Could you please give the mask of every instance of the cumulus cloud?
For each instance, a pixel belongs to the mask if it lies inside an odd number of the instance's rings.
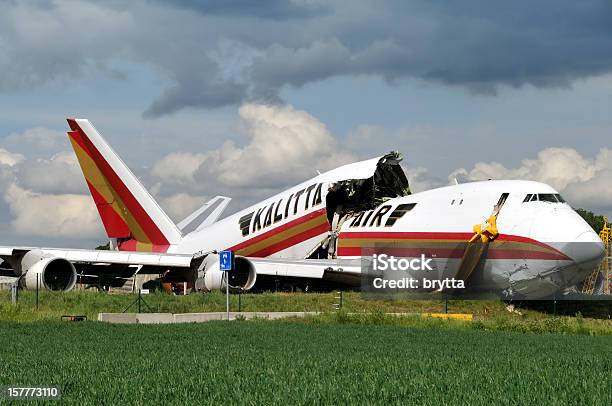
[[[13,232],[35,236],[47,236],[71,238],[89,238],[104,235],[95,205],[92,198],[86,195],[67,194],[57,195],[40,194],[25,190],[15,184],[11,184],[6,191],[4,197],[14,216],[12,223]]]
[[[462,175],[471,180],[502,179],[526,179],[537,180],[549,184],[557,189],[564,189],[571,183],[585,181],[593,177],[597,168],[593,162],[581,156],[574,148],[548,148],[539,152],[535,160],[524,159],[520,167],[508,169],[498,162],[478,162],[469,172],[464,169],[459,169],[450,175],[453,177]]]
[[[152,175],[164,181],[181,183],[187,181],[193,181],[195,173],[206,158],[208,154],[203,154],[183,152],[176,152],[167,155],[155,163],[151,171]]]
[[[43,193],[63,194],[68,193],[82,193],[87,190],[85,181],[77,159],[74,153],[66,151],[54,155],[49,159],[40,158],[31,160],[26,164],[20,166],[18,172],[19,181],[21,185],[28,189]]]
[[[14,235],[70,239],[74,241],[80,238],[103,238],[103,233],[95,205],[88,192],[74,155],[69,152],[58,153],[47,159],[27,156],[0,148],[0,211],[0,228],[5,229],[4,239],[15,239]],[[33,132],[29,130],[23,134],[45,133],[33,128]]]
[[[187,193],[179,193],[174,195],[166,197],[162,197],[159,201],[161,206],[169,216],[177,222],[179,222],[204,204],[207,198],[203,196],[194,196]]]
[[[507,168],[498,162],[477,162],[471,170],[460,168],[449,175],[449,180],[455,177],[471,180],[502,179],[526,179],[538,181],[549,184],[562,193],[573,206],[602,210],[608,212],[612,211],[612,190],[609,186],[612,182],[612,150],[605,148],[601,149],[595,158],[586,158],[571,148],[548,148],[539,152],[536,159],[524,159],[519,167]]]
[[[304,111],[299,111],[288,105],[282,106],[248,104],[242,106],[239,111],[248,141],[245,146],[237,146],[233,141],[227,141],[218,149],[199,154],[189,153],[173,153],[163,158],[154,165],[151,172],[154,176],[168,183],[177,182],[193,181],[204,187],[214,185],[232,188],[275,188],[304,180],[316,175],[316,170],[323,171],[353,161],[355,156],[340,148],[323,123]]]
[[[12,153],[2,148],[0,148],[0,165],[8,167],[12,167],[23,161],[24,157],[23,155],[15,153]]]
[[[409,182],[410,189],[412,193],[416,193],[443,186],[445,185],[445,181],[439,178],[432,175],[427,168],[419,167],[413,168],[402,165],[404,171]]]
[[[505,4],[502,12],[497,4],[483,0],[468,3],[389,0],[375,6],[346,0],[324,1],[195,1],[179,0],[172,2],[137,0],[128,3],[58,0],[42,0],[34,2],[8,2],[0,16],[0,91],[32,88],[58,82],[71,82],[80,77],[101,73],[114,78],[126,77],[115,62],[119,60],[153,68],[165,83],[164,89],[145,111],[146,117],[155,117],[186,108],[213,108],[256,100],[277,101],[284,86],[296,87],[338,76],[371,75],[385,79],[390,85],[403,78],[465,87],[477,92],[493,94],[500,85],[513,86],[566,87],[576,80],[612,71],[612,38],[609,34],[612,7],[608,1],[577,2],[572,0]],[[250,55],[235,69],[235,58],[225,48],[236,43]],[[77,34],[66,27],[81,27]]]
[[[52,154],[56,153],[66,148],[68,144],[66,132],[51,129],[43,127],[33,127],[25,130],[19,133],[12,133],[2,139],[2,144],[9,150],[30,156],[42,156],[47,157]]]

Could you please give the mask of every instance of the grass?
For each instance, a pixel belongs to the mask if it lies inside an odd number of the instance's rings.
[[[377,324],[419,327],[423,322],[420,318],[388,316],[383,313],[444,313],[445,305],[444,301],[418,301],[364,300],[357,292],[344,292],[343,297],[343,310],[339,313],[332,311],[336,293],[279,293],[245,294],[240,297],[241,311],[299,311],[322,312],[319,316],[293,321],[317,324]],[[578,317],[559,317],[533,310],[520,309],[521,314],[507,312],[504,303],[499,301],[449,301],[449,313],[472,313],[475,317],[475,322],[443,322],[433,321],[433,327],[530,332],[551,332],[596,335],[612,335],[612,321]],[[74,291],[66,293],[40,291],[38,311],[36,307],[36,297],[34,292],[20,292],[20,298],[17,306],[11,305],[9,292],[0,290],[0,320],[24,321],[59,320],[62,315],[85,315],[91,320],[96,320],[98,312],[121,312],[135,300],[135,295],[105,293],[89,291]],[[143,296],[154,311],[175,313],[225,311],[225,297],[222,293],[196,294],[185,296],[174,296],[160,293]],[[238,310],[238,295],[231,295],[231,310]],[[135,305],[130,311],[136,311]]]
[[[612,322],[608,320],[586,319],[582,317],[553,316],[542,318],[529,317],[525,316],[501,315],[486,317],[480,317],[473,321],[452,320],[433,318],[426,318],[418,316],[399,316],[378,311],[370,313],[350,313],[341,311],[300,318],[291,318],[294,322],[319,325],[340,324],[365,325],[381,325],[444,330],[457,330],[506,331],[524,333],[546,333],[569,334],[581,334],[595,336],[612,336]]]
[[[612,338],[460,329],[413,328],[397,326],[256,321],[171,325],[110,325],[96,322],[74,323],[43,321],[27,323],[0,322],[0,385],[59,385],[65,402],[83,404],[144,404],[149,403],[298,404],[329,403],[422,404],[612,404]]]

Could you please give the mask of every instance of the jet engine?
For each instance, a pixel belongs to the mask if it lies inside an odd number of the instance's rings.
[[[254,264],[246,258],[238,256],[234,257],[234,269],[229,272],[229,286],[231,290],[249,290],[254,286],[256,279],[256,272]],[[211,255],[206,259],[205,266],[205,272],[204,276],[198,279],[196,283],[196,288],[209,291],[218,290],[226,291],[226,272],[220,271],[219,259],[219,255]]]
[[[53,291],[70,291],[75,287],[77,280],[77,275],[75,267],[70,261],[47,254],[39,250],[32,250],[25,254],[21,261],[21,271],[23,276],[21,279],[21,287],[27,290],[36,290],[38,281],[38,288]]]

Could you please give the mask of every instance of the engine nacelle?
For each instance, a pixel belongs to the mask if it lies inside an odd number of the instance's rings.
[[[236,256],[234,259],[234,268],[229,274],[229,285],[230,289],[249,290],[254,286],[256,279],[256,272],[255,267],[251,261],[243,257]],[[224,272],[220,270],[219,255],[211,255],[206,258],[205,268],[205,273],[203,278],[199,278],[196,283],[196,288],[211,291],[218,289],[224,291],[226,288]]]
[[[38,281],[38,288],[53,291],[70,291],[75,287],[77,280],[77,273],[75,267],[70,261],[47,254],[39,250],[32,250],[25,254],[21,262],[21,271],[23,276],[21,286],[27,290],[36,290]]]

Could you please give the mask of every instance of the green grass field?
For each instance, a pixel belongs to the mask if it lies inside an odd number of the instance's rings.
[[[377,324],[409,326],[422,325],[421,321],[414,317],[389,317],[382,313],[440,313],[445,311],[445,301],[418,301],[364,300],[357,292],[344,292],[343,311],[339,314],[333,311],[333,304],[337,301],[334,293],[270,293],[241,295],[241,311],[299,311],[322,312],[326,313],[304,321],[328,324],[348,323],[359,324]],[[519,314],[506,312],[504,303],[499,301],[449,301],[448,310],[452,313],[470,313],[475,315],[475,322],[447,322],[435,325],[436,328],[461,328],[518,331],[573,333],[593,335],[612,335],[612,321],[608,319],[594,319],[586,317],[558,317],[538,311],[521,308]],[[40,292],[38,310],[34,292],[22,292],[17,306],[11,305],[9,292],[0,290],[0,321],[38,321],[43,320],[58,321],[62,315],[85,315],[91,320],[96,320],[98,312],[121,312],[135,300],[135,295],[105,293],[89,291],[74,291],[66,293],[52,292]],[[225,297],[222,293],[196,294],[185,296],[174,296],[160,293],[143,296],[154,311],[175,313],[225,311]],[[238,295],[231,295],[231,309],[235,311],[239,309]],[[136,312],[136,306],[129,311]]]
[[[58,385],[63,393],[63,400],[81,404],[130,404],[195,402],[210,404],[332,403],[425,404],[612,404],[612,338],[577,335],[541,334],[475,330],[257,321],[217,322],[180,325],[111,325],[95,322],[75,323],[42,321],[28,323],[0,322],[0,385]]]

